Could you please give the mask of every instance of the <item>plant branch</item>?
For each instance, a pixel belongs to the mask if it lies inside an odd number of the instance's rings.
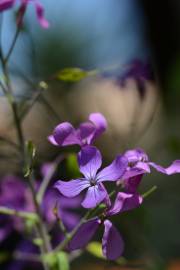
[[[38,221],[38,216],[34,213],[24,211],[14,210],[16,209],[11,209],[6,207],[0,206],[0,214],[9,215],[15,216],[25,219],[30,219],[36,221]]]

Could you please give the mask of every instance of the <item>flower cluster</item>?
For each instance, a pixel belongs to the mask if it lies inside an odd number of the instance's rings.
[[[38,21],[42,28],[48,28],[49,26],[49,22],[45,19],[44,14],[44,9],[39,0],[18,0],[20,1],[15,0],[1,0],[0,3],[0,12],[2,12],[11,8],[17,3],[15,2],[20,2],[20,6],[18,10],[18,15],[17,20],[18,24],[21,24],[22,22],[23,17],[26,11],[28,6],[31,2],[33,3],[35,8],[36,14]]]
[[[103,115],[99,113],[94,113],[89,116],[88,121],[80,125],[76,130],[70,123],[66,122],[59,124],[54,130],[53,134],[48,137],[49,141],[54,145],[58,146],[79,145],[81,149],[77,155],[79,169],[83,176],[81,178],[68,181],[59,180],[55,183],[55,187],[60,193],[66,197],[71,198],[75,197],[83,191],[86,190],[85,196],[82,202],[82,206],[89,209],[98,208],[100,204],[104,204],[105,207],[102,213],[88,220],[79,227],[76,233],[71,240],[69,244],[69,249],[72,250],[82,248],[90,241],[97,230],[103,223],[104,227],[104,232],[102,240],[102,250],[105,257],[112,260],[116,259],[122,254],[124,247],[123,241],[118,231],[113,225],[109,219],[111,216],[119,214],[125,211],[131,210],[141,205],[143,201],[143,197],[138,192],[138,187],[144,175],[151,172],[151,167],[155,168],[158,172],[169,175],[176,173],[180,173],[180,160],[174,161],[169,167],[165,168],[150,161],[146,153],[141,149],[137,149],[129,150],[122,154],[117,155],[113,162],[108,166],[101,170],[99,170],[102,164],[102,157],[100,152],[96,147],[92,145],[97,137],[103,133],[107,128],[107,122]],[[114,189],[115,199],[113,204],[111,198],[103,183],[108,181],[114,183]]]

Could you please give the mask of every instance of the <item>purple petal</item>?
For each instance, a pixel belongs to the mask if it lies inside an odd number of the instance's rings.
[[[92,238],[96,232],[100,224],[100,222],[98,218],[97,218],[90,220],[83,224],[78,230],[75,235],[70,242],[68,246],[70,250],[80,249],[86,246],[88,243]]]
[[[132,163],[140,161],[146,162],[148,161],[148,157],[146,153],[141,149],[139,148],[135,149],[126,151],[124,155],[127,157],[129,163]]]
[[[94,140],[102,134],[107,128],[107,122],[104,116],[100,113],[93,113],[89,115],[89,120],[95,125],[96,129],[96,130],[92,137],[91,136],[91,140],[90,143],[94,142]]]
[[[180,160],[175,160],[169,167],[165,168],[152,162],[149,162],[149,166],[150,165],[158,171],[164,174],[171,175],[173,174],[180,173]]]
[[[58,146],[58,144],[55,139],[53,135],[49,135],[51,136],[48,136],[48,139],[50,143],[56,146]]]
[[[11,6],[12,8],[14,4],[14,0],[1,0],[0,3],[0,12],[4,11],[11,8]]]
[[[74,197],[80,193],[83,190],[89,187],[90,185],[89,181],[88,181],[85,179],[76,179],[78,180],[73,180],[66,182],[60,180],[56,182],[55,186],[54,187],[58,189],[58,191],[64,195],[64,196],[69,197],[69,198]]]
[[[133,194],[121,192],[120,191],[117,195],[116,199],[113,206],[112,207],[107,213],[107,215],[115,215],[121,212],[127,211],[136,208],[142,203],[143,199],[139,194]]]
[[[146,173],[144,170],[136,168],[128,168],[127,170],[122,177],[123,180],[127,180],[127,179],[135,177],[139,175],[141,175]]]
[[[50,135],[49,137],[49,141],[54,144],[57,145],[57,144],[60,146],[64,146],[77,144],[81,144],[81,142],[77,135],[76,131],[73,126],[69,123],[68,122],[64,122],[60,124],[54,129],[53,135]]]
[[[39,23],[40,24],[42,28],[47,29],[49,26],[49,22],[45,19],[44,14],[44,10],[43,6],[38,2],[40,1],[35,1],[35,7],[37,16]]]
[[[78,161],[81,173],[88,179],[91,180],[95,180],[96,175],[97,171],[101,166],[102,162],[102,159],[100,151],[95,147],[91,146],[85,146],[87,147],[83,147],[81,151],[79,152],[78,157]]]
[[[86,192],[85,198],[82,203],[82,206],[85,208],[93,208],[100,204],[107,196],[107,192],[105,188],[101,185],[97,185],[89,187],[87,193]]]
[[[128,163],[126,158],[124,156],[120,155],[118,155],[114,161],[112,163],[97,174],[97,182],[110,181],[115,181],[121,178],[127,168]]]
[[[91,144],[91,139],[96,130],[96,128],[93,123],[89,122],[85,122],[83,123],[82,123],[77,131],[78,132],[80,137],[82,141],[83,146],[84,145],[88,145]]]
[[[137,175],[128,179],[125,180],[125,188],[126,192],[130,193],[134,193],[136,192],[138,187],[141,182],[143,175],[144,174],[140,174],[138,175]]]
[[[122,238],[118,231],[109,220],[105,220],[104,223],[105,228],[102,240],[102,248],[103,254],[107,259],[111,260],[115,260],[122,255],[124,248],[124,243]]]

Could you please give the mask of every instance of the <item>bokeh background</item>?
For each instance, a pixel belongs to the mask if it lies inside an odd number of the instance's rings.
[[[29,7],[23,30],[12,56],[10,63],[10,70],[16,95],[21,105],[28,100],[37,92],[35,85],[41,81],[47,81],[48,87],[30,111],[24,118],[23,123],[24,130],[27,139],[31,139],[37,144],[39,163],[53,160],[60,150],[50,145],[47,140],[47,136],[51,133],[55,125],[62,121],[70,121],[76,125],[81,121],[86,119],[89,113],[99,111],[105,115],[108,121],[109,129],[97,143],[104,155],[105,163],[111,160],[115,154],[134,147],[143,147],[148,153],[153,161],[162,165],[167,166],[173,159],[180,159],[180,124],[179,120],[180,112],[180,23],[179,19],[180,5],[178,0],[162,2],[141,0],[97,0],[86,1],[82,0],[68,1],[44,0],[43,2],[50,25],[49,30],[43,30],[37,25],[33,7]],[[147,199],[142,207],[115,220],[124,237],[126,243],[125,258],[136,263],[144,264],[137,269],[180,269],[180,238],[179,234],[180,222],[180,175],[168,177],[153,172],[151,176],[145,177],[141,189],[145,191],[154,185],[158,185],[158,190]],[[11,111],[5,99],[1,93],[0,102],[0,136],[15,140]],[[6,145],[1,144],[0,176],[18,171],[17,161],[12,149]],[[1,30],[2,42],[4,51],[8,50],[15,28],[15,14],[11,11],[7,11],[1,23]],[[63,68],[75,67],[95,72],[78,82],[70,83],[58,80],[56,76]],[[84,255],[83,259],[74,261],[74,269],[87,266],[102,269],[123,269],[113,265],[97,262],[91,257]]]

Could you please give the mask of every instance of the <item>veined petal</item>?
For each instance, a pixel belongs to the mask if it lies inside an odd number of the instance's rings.
[[[90,143],[90,144],[94,142],[94,140],[102,134],[107,128],[107,122],[104,116],[100,113],[93,113],[89,115],[89,120],[94,124],[96,129],[95,133],[91,136]]]
[[[81,172],[85,177],[86,178],[90,180],[95,180],[96,175],[97,171],[101,166],[102,162],[102,159],[100,151],[95,147],[91,146],[87,146],[82,148],[78,155],[78,159],[79,167]]]
[[[102,241],[102,248],[103,254],[107,259],[111,260],[115,260],[122,255],[124,248],[124,242],[121,236],[118,231],[109,220],[105,220],[104,223],[104,227],[105,227],[103,236]]]
[[[44,27],[45,29],[49,27],[49,22],[45,19],[44,14],[44,9],[42,5],[40,4],[38,0],[35,1],[35,6],[37,18],[39,22],[39,23],[43,29]]]
[[[64,146],[77,144],[81,144],[80,140],[77,135],[76,131],[73,126],[69,123],[68,122],[64,122],[60,124],[54,129],[53,135],[50,136],[49,139],[53,144],[58,144],[60,146]]]
[[[87,193],[86,192],[85,198],[82,203],[82,206],[85,208],[93,208],[100,204],[107,196],[107,192],[105,188],[101,185],[97,185],[89,187]]]
[[[4,11],[11,8],[11,6],[12,8],[14,4],[14,0],[1,0],[0,3],[0,12]]]
[[[72,180],[67,182],[63,181],[60,180],[55,183],[54,187],[57,188],[59,192],[65,196],[71,198],[69,197],[74,197],[80,193],[83,190],[89,187],[90,185],[89,181],[88,181],[85,179],[75,179],[77,180]]]
[[[97,182],[110,181],[115,181],[121,178],[125,171],[126,171],[128,163],[127,158],[122,155],[118,155],[114,161],[108,166],[99,172],[96,177],[97,178]]]
[[[165,168],[152,162],[149,162],[149,166],[150,165],[158,171],[164,174],[171,175],[173,174],[180,173],[180,160],[175,160],[169,167]]]
[[[98,218],[93,218],[95,219],[88,220],[87,222],[80,226],[80,227],[73,238],[72,239],[69,244],[68,247],[70,250],[80,249],[86,246],[88,243],[92,238],[96,232],[100,224],[100,222]]]
[[[121,192],[120,191],[117,195],[116,199],[113,206],[112,207],[107,213],[107,215],[115,215],[121,212],[122,212],[126,211],[131,210],[137,207],[141,204],[143,200],[142,196],[141,196],[138,194],[137,193],[133,194]]]

